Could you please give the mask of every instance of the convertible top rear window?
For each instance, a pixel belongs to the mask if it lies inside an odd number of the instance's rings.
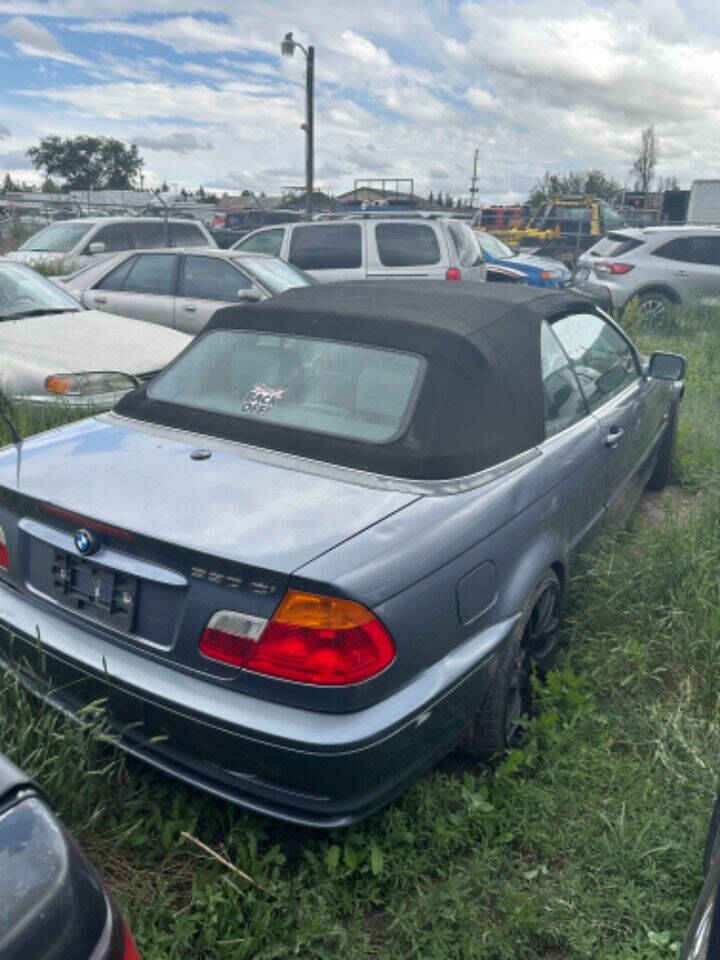
[[[154,382],[127,395],[115,408],[120,415],[392,477],[427,480],[465,477],[501,463],[543,442],[545,435],[543,385],[540,358],[541,321],[568,312],[586,312],[593,307],[578,295],[492,284],[394,280],[339,283],[295,288],[257,305],[225,308],[217,312],[201,337]]]
[[[375,443],[386,442],[400,433],[417,390],[423,363],[417,356],[365,346],[300,337],[287,337],[253,331],[215,330],[200,338],[192,350],[183,354],[149,387],[149,398],[271,424]]]

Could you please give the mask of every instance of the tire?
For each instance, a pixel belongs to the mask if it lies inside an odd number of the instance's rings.
[[[675,407],[671,413],[659,447],[655,466],[646,484],[646,489],[659,491],[666,487],[670,479],[673,453],[677,429],[677,411]]]
[[[648,290],[637,296],[637,303],[638,307],[646,319],[650,320],[658,318],[662,316],[668,308],[674,305],[674,300],[666,294],[658,290]]]
[[[548,570],[540,579],[525,603],[522,613],[508,641],[485,698],[466,731],[459,746],[460,751],[473,759],[488,760],[511,745],[521,726],[522,718],[529,710],[531,698],[531,662],[535,660],[541,677],[549,669],[557,651],[561,593],[560,581],[552,570]]]
[[[707,835],[703,859],[703,873],[707,875],[712,865],[713,861],[720,853],[720,792],[717,796]]]

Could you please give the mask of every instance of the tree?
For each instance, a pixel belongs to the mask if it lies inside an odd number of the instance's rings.
[[[55,182],[51,177],[46,178],[41,187],[41,193],[49,193],[56,194],[62,192],[59,186]]]
[[[463,204],[462,199],[458,197],[455,203],[455,208],[459,210],[463,208]]]
[[[166,181],[164,179],[163,181],[160,188],[160,192],[165,193],[169,192],[169,187]]]
[[[542,179],[537,181],[530,193],[528,201],[531,207],[536,207],[549,198],[570,194],[577,194],[604,200],[612,204],[620,205],[624,191],[623,185],[612,178],[607,176],[599,169],[590,169],[583,171],[571,171],[561,174],[546,172]]]
[[[201,184],[199,187],[196,195],[198,200],[202,202],[205,198],[205,192],[204,188]]]
[[[659,139],[652,124],[642,130],[640,140],[640,151],[631,168],[636,175],[635,189],[645,192],[650,190],[659,153]]]
[[[454,202],[452,196],[448,193],[446,193],[445,198],[444,205],[446,209],[452,209]]]
[[[436,201],[436,207],[440,208],[444,207],[444,200],[443,196],[442,191],[439,190],[437,194]]]
[[[17,184],[13,181],[9,173],[6,173],[3,184],[3,191],[4,193],[17,191],[19,189]]]
[[[68,138],[50,136],[42,139],[38,146],[28,149],[27,154],[36,169],[44,171],[47,177],[56,176],[63,178],[67,188],[79,190],[104,189],[131,189],[133,180],[142,168],[143,162],[135,145],[128,146],[114,138],[83,136]]]
[[[676,175],[672,175],[659,179],[658,190],[661,192],[680,189],[678,179]]]
[[[428,199],[428,204],[431,208],[434,204],[435,200],[433,191],[432,190],[429,192]]]

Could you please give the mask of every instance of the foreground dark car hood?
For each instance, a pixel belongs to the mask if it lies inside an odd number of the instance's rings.
[[[417,499],[416,494],[379,489],[342,479],[249,458],[241,445],[200,439],[175,430],[159,429],[110,416],[82,421],[27,440],[23,446],[19,483],[15,448],[6,446],[0,453],[0,486],[118,527],[215,556],[238,560],[286,574]],[[207,460],[193,460],[190,453],[207,445],[212,454]]]

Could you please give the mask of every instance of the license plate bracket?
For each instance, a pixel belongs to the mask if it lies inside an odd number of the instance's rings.
[[[138,589],[137,577],[94,563],[88,559],[76,557],[63,551],[55,550],[52,571],[53,595],[58,602],[123,632],[129,632],[133,629]]]

